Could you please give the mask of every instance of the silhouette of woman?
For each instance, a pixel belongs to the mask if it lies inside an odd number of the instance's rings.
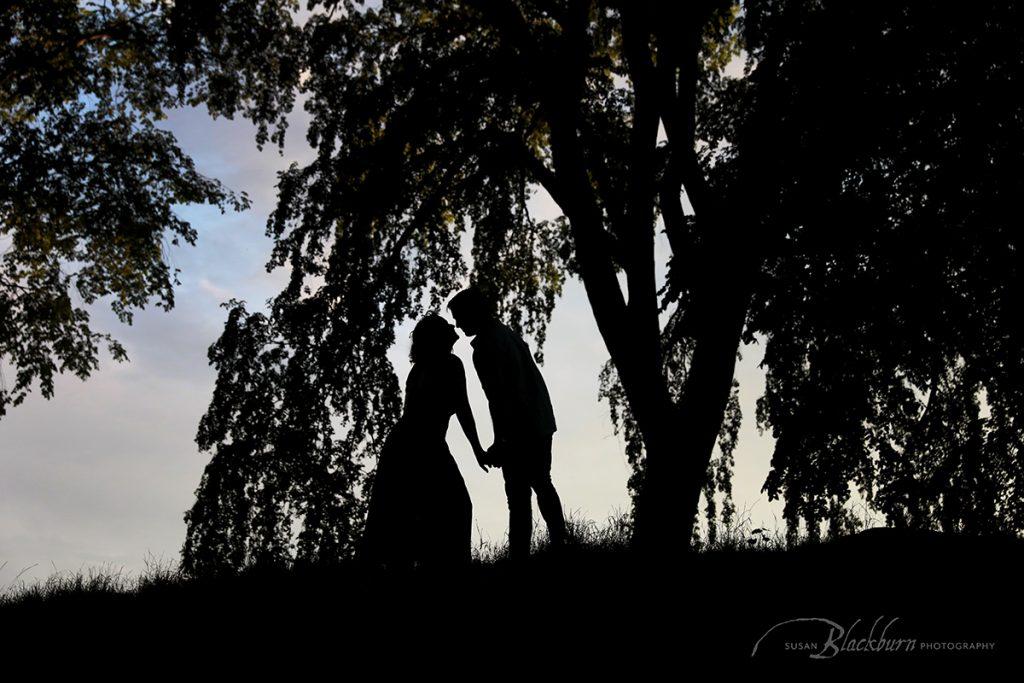
[[[450,352],[458,335],[452,325],[439,315],[429,314],[419,321],[413,332],[410,356],[413,366],[407,379],[403,414],[385,442],[380,455],[366,522],[363,555],[371,561],[392,566],[410,566],[414,564],[445,565],[465,563],[470,559],[472,505],[463,478],[445,440],[450,416],[455,413],[479,461],[484,457],[466,392],[465,372],[461,360]]]

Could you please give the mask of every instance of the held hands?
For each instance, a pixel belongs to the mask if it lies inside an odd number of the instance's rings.
[[[503,441],[496,441],[491,447],[487,449],[485,460],[486,464],[492,467],[499,468],[503,466],[508,450],[507,444]]]
[[[501,468],[507,451],[505,444],[501,442],[495,442],[491,447],[485,450],[482,448],[475,450],[474,454],[478,463],[485,472],[489,471],[489,467]]]

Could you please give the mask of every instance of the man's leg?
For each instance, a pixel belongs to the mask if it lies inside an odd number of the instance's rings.
[[[502,467],[509,513],[509,555],[512,560],[524,560],[529,556],[532,533],[532,513],[530,480],[527,469],[523,467],[523,453],[514,453]]]
[[[558,547],[564,544],[566,534],[563,512],[561,503],[550,476],[551,464],[551,437],[549,436],[537,442],[535,453],[530,454],[532,456],[531,480],[530,484],[537,495],[539,510],[547,526],[552,546]]]

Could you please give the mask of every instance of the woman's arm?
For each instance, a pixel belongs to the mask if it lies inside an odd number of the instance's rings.
[[[462,363],[457,357],[453,356],[455,360],[453,364],[454,371],[455,409],[456,416],[462,429],[470,443],[477,461],[481,468],[487,473],[488,467],[484,461],[486,454],[481,444],[478,434],[475,420],[468,399],[466,384],[466,377]]]

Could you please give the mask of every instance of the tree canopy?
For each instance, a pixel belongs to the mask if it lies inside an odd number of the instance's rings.
[[[352,552],[375,456],[400,407],[399,382],[386,356],[399,323],[437,308],[468,278],[491,293],[504,316],[543,346],[546,325],[567,277],[581,279],[610,359],[601,383],[633,464],[636,536],[645,544],[687,548],[701,497],[709,520],[731,521],[730,473],[741,418],[733,375],[740,342],[764,342],[768,382],[756,419],[778,439],[766,490],[785,499],[790,532],[849,531],[851,486],[892,524],[976,532],[1021,531],[1020,342],[1011,316],[1021,277],[1014,206],[1021,184],[1021,11],[1015,3],[991,0],[966,13],[942,2],[876,4],[789,0],[624,3],[580,0],[414,0],[310,2],[300,23],[293,1],[56,3],[48,10],[15,9],[5,14],[3,172],[9,175],[1,224],[16,248],[4,261],[5,342],[30,379],[53,375],[53,357],[88,374],[98,339],[65,301],[72,281],[85,302],[113,293],[120,313],[156,295],[169,306],[172,289],[158,249],[163,231],[190,241],[195,234],[170,211],[176,202],[205,201],[229,207],[245,203],[199,173],[156,123],[168,107],[205,104],[213,115],[243,114],[256,124],[256,144],[282,143],[290,110],[302,98],[314,159],[280,174],[277,205],[266,228],[275,245],[267,266],[289,270],[289,283],[262,314],[231,301],[224,334],[209,350],[219,380],[196,440],[212,456],[188,517],[185,564],[193,569],[288,557],[329,560]],[[668,281],[655,281],[655,231],[664,229],[671,251]],[[544,221],[531,213],[531,196],[549,194],[562,216]],[[85,274],[69,278],[60,268],[68,261],[85,262]]]
[[[766,490],[784,498],[791,532],[802,519],[813,534],[824,519],[839,534],[852,522],[845,508],[853,485],[890,525],[980,533],[1021,531],[1021,339],[1015,319],[1021,283],[1020,226],[1015,205],[1024,181],[1024,100],[1019,86],[1024,64],[1020,8],[1013,3],[982,3],[967,13],[947,2],[858,6],[834,2],[786,19],[791,37],[787,62],[778,74],[787,112],[771,133],[788,141],[781,186],[770,216],[784,237],[767,259],[763,279],[754,296],[746,334],[765,334],[768,383],[757,417],[778,439]],[[771,14],[756,18],[766,33],[774,31]]]
[[[1020,530],[1016,339],[1008,303],[1019,286],[1012,206],[1020,178],[1019,101],[1009,95],[1020,69],[1016,9],[996,2],[964,21],[940,4],[876,7],[801,2],[712,3],[683,10],[663,4],[388,2],[380,10],[346,6],[336,15],[313,16],[305,26],[309,78],[303,83],[317,160],[282,174],[279,206],[268,227],[277,242],[272,263],[291,265],[292,282],[273,305],[284,330],[312,346],[348,442],[337,462],[370,462],[399,402],[393,372],[384,359],[396,323],[438,305],[467,272],[458,246],[464,229],[473,228],[473,279],[492,291],[505,313],[539,340],[564,277],[582,278],[612,359],[601,379],[614,419],[627,437],[638,518],[652,527],[689,518],[702,495],[710,523],[731,521],[730,476],[740,418],[732,372],[739,341],[765,340],[768,387],[756,417],[778,440],[766,491],[785,498],[789,530],[845,532],[856,526],[846,506],[854,486],[893,524],[984,532]],[[673,246],[669,283],[655,291],[652,242],[658,216]],[[528,198],[538,191],[548,192],[565,214],[561,221],[539,222],[530,215]],[[744,60],[744,76],[731,79],[725,66]]]
[[[297,80],[289,3],[168,3],[157,0],[90,2],[53,0],[35,3],[6,3],[0,11],[0,282],[0,361],[14,369],[13,383],[0,383],[0,417],[12,405],[21,403],[37,382],[44,397],[52,397],[54,373],[71,372],[85,379],[98,367],[99,345],[105,343],[115,360],[125,360],[125,349],[110,335],[90,327],[89,305],[106,299],[121,322],[131,323],[134,310],[153,302],[165,309],[172,308],[177,274],[168,264],[168,250],[179,243],[194,244],[197,231],[174,211],[177,205],[204,203],[235,211],[248,207],[248,200],[202,174],[160,122],[172,108],[205,103],[212,115],[246,114],[260,124],[258,141],[268,140],[268,117],[293,101],[286,84]]]

